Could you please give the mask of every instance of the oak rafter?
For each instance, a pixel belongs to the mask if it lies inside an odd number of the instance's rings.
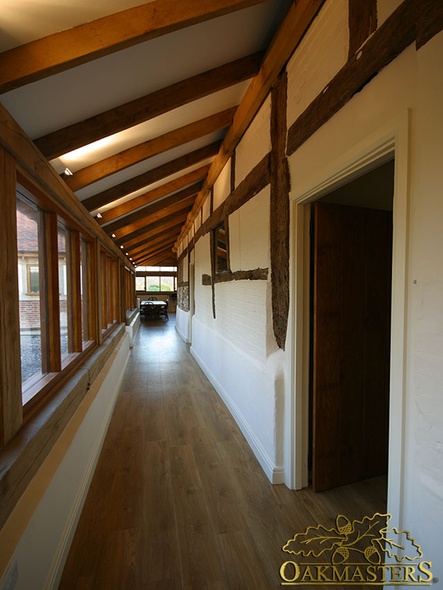
[[[83,206],[89,211],[93,211],[118,199],[166,178],[187,168],[213,157],[218,151],[222,141],[217,141],[164,164],[154,169],[150,170],[127,181],[114,186],[82,201]]]
[[[101,225],[108,223],[122,216],[130,213],[162,198],[170,195],[187,186],[204,179],[209,169],[209,165],[205,165],[197,169],[185,174],[154,189],[112,208],[107,210],[102,213],[102,218],[98,220]]]
[[[229,126],[232,122],[237,107],[232,107],[168,132],[109,157],[77,171],[74,175],[66,178],[66,182],[71,189],[75,191],[125,169],[140,162]]]
[[[97,19],[62,32],[56,33],[6,51],[0,54],[0,92],[5,92],[69,69],[115,52],[178,30],[263,2],[265,0],[188,0],[184,3],[173,0],[158,0]]]
[[[52,159],[78,148],[114,134],[159,116],[174,109],[251,78],[259,71],[264,54],[260,52],[234,61],[189,78],[89,118],[85,120],[55,131],[35,140],[35,144],[48,159]]]

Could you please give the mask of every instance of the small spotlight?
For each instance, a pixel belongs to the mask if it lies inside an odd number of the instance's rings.
[[[66,167],[63,173],[66,176],[73,176],[73,172],[67,167]]]
[[[102,219],[102,217],[101,213],[97,213],[96,218],[97,219]]]
[[[122,249],[124,249],[124,246],[122,245],[119,247]]]
[[[111,236],[112,238],[116,238],[116,234],[114,233],[112,233]]]

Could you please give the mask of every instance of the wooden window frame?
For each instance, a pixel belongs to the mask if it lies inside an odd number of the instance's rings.
[[[229,236],[229,227],[228,220],[226,219],[219,224],[215,227],[211,233],[212,243],[212,250],[213,262],[214,274],[219,274],[226,273],[230,272],[230,259]],[[226,251],[226,268],[224,264],[222,268],[219,267],[219,261],[221,257],[219,254],[219,248],[218,246],[220,242],[218,235],[221,229],[223,229],[225,236],[224,242],[226,245],[225,253]]]

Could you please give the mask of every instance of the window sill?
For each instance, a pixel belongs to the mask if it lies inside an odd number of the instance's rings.
[[[60,384],[60,388],[50,396],[49,394],[54,388],[54,378],[51,382],[47,394],[43,399],[39,394],[37,403],[32,404],[32,410],[26,413],[24,424],[15,436],[0,452],[0,527],[1,529],[24,491],[46,458],[55,442],[61,434],[118,343],[125,334],[125,325],[121,324],[107,339],[105,343],[93,350],[91,355],[68,377]]]

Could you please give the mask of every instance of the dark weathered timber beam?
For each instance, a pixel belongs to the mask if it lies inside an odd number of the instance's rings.
[[[348,61],[327,85],[327,90],[319,94],[290,127],[288,137],[288,155],[293,154],[303,143],[335,114],[359,91],[376,75],[409,46],[415,41],[418,48],[443,29],[443,3],[439,0],[405,0],[380,27],[373,34],[356,54],[350,57]]]
[[[99,221],[100,225],[107,223],[152,203],[166,196],[170,195],[187,186],[204,179],[209,169],[209,165],[205,165],[178,178],[164,184],[142,195],[141,195],[112,208],[102,212],[102,217]]]
[[[325,0],[301,0],[292,3],[287,15],[274,38],[266,54],[259,72],[252,80],[237,110],[233,123],[225,137],[221,149],[213,162],[204,186],[197,198],[196,203],[180,235],[185,235],[190,228],[204,200],[229,159],[233,153],[237,145],[268,95],[279,74],[298,45]]]
[[[114,233],[123,228],[144,220],[151,217],[154,214],[162,211],[169,207],[197,194],[201,188],[201,182],[198,182],[168,197],[166,197],[156,202],[141,208],[136,211],[117,220],[103,227],[104,231],[110,234]]]
[[[125,150],[77,171],[73,176],[69,176],[65,180],[71,190],[75,191],[125,169],[140,162],[224,128],[231,124],[237,107],[232,107],[171,131]]]
[[[260,3],[265,0],[187,0],[181,3],[174,0],[157,0],[146,4],[94,20],[65,31],[53,34],[20,46],[0,54],[0,92],[5,92],[26,84],[66,70],[148,40]]]
[[[222,142],[218,141],[171,161],[131,179],[86,199],[81,202],[88,211],[92,211],[112,202],[124,196],[128,195],[153,183],[159,181],[209,158],[213,157],[219,149]]]
[[[377,0],[349,0],[349,12],[348,16],[349,28],[349,56],[352,56],[361,46],[366,40],[377,28]]]
[[[191,241],[191,249],[199,238],[216,228],[221,222],[245,204],[267,186],[270,182],[271,155],[267,154],[248,174],[246,177],[226,199],[200,227]]]
[[[289,265],[290,249],[289,240],[290,210],[289,206],[290,178],[288,163],[286,157],[287,120],[287,72],[283,71],[273,89],[271,95],[271,144],[272,148],[270,156],[271,171],[270,242],[272,317],[274,335],[278,346],[284,350],[286,338],[289,309],[290,290],[289,285]]]
[[[116,231],[117,240],[121,239],[137,230],[144,229],[149,225],[171,214],[179,212],[193,205],[195,200],[195,194],[191,196],[169,205],[146,217],[124,227]]]
[[[169,111],[251,78],[258,73],[264,53],[260,52],[237,60],[184,80],[140,98],[104,112],[41,137],[35,140],[36,145],[49,160],[78,148],[131,127],[152,119]]]

